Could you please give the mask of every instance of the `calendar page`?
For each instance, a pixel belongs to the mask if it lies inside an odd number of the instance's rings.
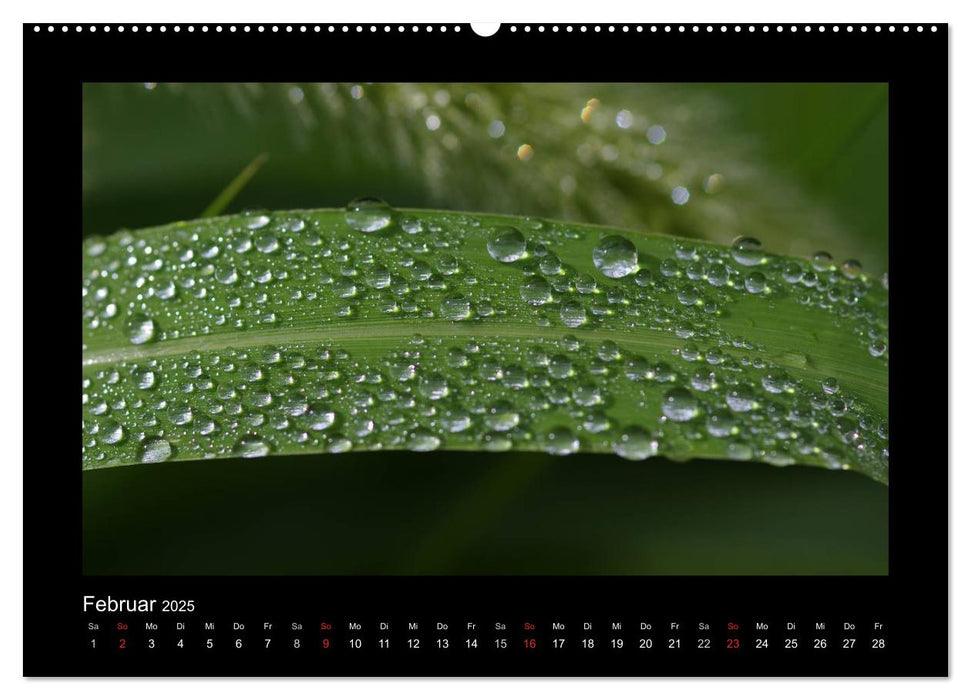
[[[59,343],[60,359],[31,374],[51,385],[48,413],[80,409],[80,451],[73,422],[42,463],[25,463],[28,608],[42,610],[27,639],[60,630],[64,647],[27,646],[27,675],[662,675],[946,675],[947,459],[940,434],[946,412],[945,383],[929,380],[918,300],[946,299],[945,283],[922,270],[946,244],[947,70],[947,25],[608,24],[446,25],[240,24],[88,25],[26,25],[25,192],[37,201],[44,227],[25,226],[25,242],[73,301],[45,300],[43,343],[53,329],[77,328],[76,284],[80,273],[80,338]],[[68,369],[80,341],[80,379]]]

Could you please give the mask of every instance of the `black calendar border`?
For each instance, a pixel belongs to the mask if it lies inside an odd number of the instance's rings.
[[[34,212],[43,212],[44,238],[25,233],[25,375],[33,388],[24,406],[24,416],[70,415],[67,406],[79,407],[65,356],[75,352],[81,340],[76,307],[33,291],[30,259],[45,259],[45,286],[60,278],[67,299],[74,295],[81,248],[72,256],[40,249],[50,235],[76,236],[81,226],[81,84],[104,81],[326,81],[887,82],[890,90],[890,276],[896,301],[891,306],[891,429],[895,469],[890,492],[890,574],[884,577],[123,577],[81,577],[81,474],[75,433],[48,442],[42,470],[34,461],[24,465],[24,675],[536,675],[946,675],[948,671],[948,457],[942,416],[948,403],[946,377],[929,369],[921,350],[929,341],[944,347],[939,324],[924,338],[930,320],[910,313],[908,299],[933,299],[944,311],[949,290],[939,276],[911,274],[902,261],[915,254],[925,256],[934,270],[942,269],[950,205],[940,194],[948,180],[948,25],[785,25],[661,25],[516,25],[485,39],[465,25],[390,25],[233,25],[127,25],[24,25],[24,220],[36,227]],[[289,665],[128,667],[84,663],[71,644],[58,643],[63,630],[79,623],[81,593],[139,594],[207,596],[213,606],[260,606],[275,601],[388,613],[427,610],[443,601],[463,601],[462,614],[564,615],[579,610],[602,614],[649,610],[735,610],[738,615],[835,614],[890,616],[897,643],[881,660],[857,667],[833,659],[811,665],[783,662],[768,666],[616,666],[597,661],[547,666],[509,663],[375,666],[351,661],[337,669]],[[29,346],[30,338],[54,333],[65,341],[61,353]],[[26,420],[25,444],[36,441]],[[330,57],[354,55],[353,65]]]

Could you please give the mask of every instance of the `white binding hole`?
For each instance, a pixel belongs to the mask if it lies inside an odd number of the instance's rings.
[[[498,22],[472,22],[472,32],[479,36],[491,36],[497,32],[502,25]]]

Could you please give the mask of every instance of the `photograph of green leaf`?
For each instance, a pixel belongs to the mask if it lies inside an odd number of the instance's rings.
[[[889,407],[888,402],[888,92],[886,84],[819,83],[659,84],[240,84],[92,83],[82,86],[82,413],[83,571],[91,575],[882,575],[888,572]]]

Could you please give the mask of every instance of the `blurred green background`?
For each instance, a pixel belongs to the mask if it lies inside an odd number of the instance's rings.
[[[855,258],[876,275],[886,270],[888,243],[888,90],[883,84],[505,85],[222,85],[88,84],[83,93],[83,227],[85,235],[195,218],[252,159],[263,152],[270,158],[232,203],[230,210],[342,206],[355,195],[377,195],[398,206],[447,208],[552,217],[731,242],[735,235],[756,235],[769,250],[804,255],[826,248],[838,259]],[[92,574],[881,574],[887,573],[887,488],[856,474],[800,467],[655,459],[636,464],[599,454],[556,458],[532,454],[379,453],[146,465],[89,472],[83,476],[84,572]],[[675,186],[689,189],[690,201],[678,205],[671,196]]]

